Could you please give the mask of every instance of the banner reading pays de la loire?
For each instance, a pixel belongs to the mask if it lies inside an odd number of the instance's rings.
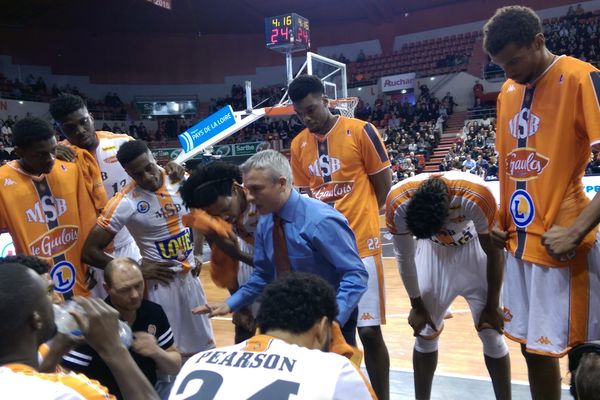
[[[183,148],[184,152],[188,152],[206,142],[225,130],[235,124],[235,119],[231,105],[226,106],[205,119],[201,121],[178,136]]]
[[[396,91],[404,89],[414,89],[416,80],[416,73],[405,73],[407,74],[402,74],[384,77],[381,78],[382,90],[384,92]]]

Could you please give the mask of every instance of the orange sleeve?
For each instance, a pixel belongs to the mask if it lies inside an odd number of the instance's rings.
[[[57,381],[69,387],[77,392],[87,400],[116,400],[115,396],[111,395],[106,387],[102,386],[97,380],[91,380],[84,375],[80,374],[68,373],[70,374],[57,374],[58,378]]]
[[[381,136],[375,127],[371,124],[367,122],[363,127],[362,132],[359,136],[359,144],[365,169],[368,175],[376,174],[391,165],[386,149]]]
[[[301,139],[302,135],[302,131],[292,142],[291,147],[291,165],[293,177],[293,185],[297,187],[301,187],[303,188],[310,187],[310,178],[308,174],[306,169],[302,166],[300,158],[301,151],[300,144]]]
[[[600,72],[596,70],[584,74],[584,78],[580,84],[580,95],[578,101],[582,111],[577,113],[578,125],[582,127],[586,136],[587,136],[592,144],[600,144]]]

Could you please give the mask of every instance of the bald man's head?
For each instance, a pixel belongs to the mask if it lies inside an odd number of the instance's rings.
[[[144,289],[144,279],[139,264],[135,261],[129,258],[116,258],[107,264],[104,271],[104,285],[107,292],[114,307],[121,312],[127,312],[136,311],[141,305]]]

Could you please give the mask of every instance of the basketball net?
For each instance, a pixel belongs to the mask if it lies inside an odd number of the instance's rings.
[[[354,116],[354,112],[358,104],[359,100],[357,97],[346,97],[348,98],[333,99],[329,99],[329,108],[335,109],[339,111],[342,116],[353,118]],[[265,114],[267,117],[272,116],[281,116],[292,115],[295,113],[292,104],[286,104],[277,106],[265,108]]]

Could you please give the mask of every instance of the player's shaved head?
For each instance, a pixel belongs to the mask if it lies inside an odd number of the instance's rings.
[[[22,340],[26,340],[34,334],[38,342],[36,346],[51,338],[56,330],[53,320],[51,305],[46,295],[46,284],[42,278],[31,269],[23,265],[14,263],[8,263],[0,266],[0,318],[2,322],[0,326],[0,357],[4,357],[19,348],[14,344]]]
[[[139,264],[134,260],[128,257],[120,257],[112,260],[107,264],[104,270],[104,281],[109,288],[113,286],[115,272],[122,270],[128,270],[135,269],[141,272]]]

